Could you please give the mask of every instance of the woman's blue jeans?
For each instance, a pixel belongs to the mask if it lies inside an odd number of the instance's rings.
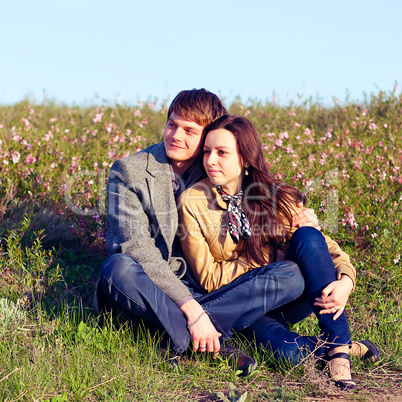
[[[319,314],[320,307],[314,306],[315,298],[320,297],[323,289],[329,284],[337,279],[335,269],[323,235],[317,230],[311,227],[303,227],[296,230],[291,239],[285,259],[293,261],[298,265],[303,275],[305,283],[305,291],[298,299],[276,310],[269,313],[257,320],[242,332],[248,338],[256,341],[257,345],[272,350],[277,359],[284,359],[296,364],[309,353],[314,352],[317,357],[337,346],[350,344],[350,332],[347,317],[345,311],[334,322],[333,318],[334,314]],[[302,336],[288,329],[289,324],[294,324],[309,316],[313,311],[318,319],[318,324],[321,331],[320,337],[314,337]]]
[[[222,337],[227,341],[233,334],[233,330],[239,331],[247,327],[270,311],[289,303],[299,297],[304,289],[304,283],[302,275],[296,264],[291,261],[282,261],[252,270],[237,278],[229,284],[209,293],[202,292],[191,275],[186,275],[182,282],[186,284],[195,299],[202,305],[218,332],[222,333]],[[120,313],[124,312],[125,316],[134,320],[141,318],[151,322],[157,327],[165,330],[169,336],[173,349],[179,352],[185,351],[190,344],[190,335],[188,330],[186,317],[177,305],[157,286],[152,282],[143,270],[140,264],[132,258],[123,254],[114,254],[102,265],[100,278],[97,287],[97,294],[100,289],[114,310]]]

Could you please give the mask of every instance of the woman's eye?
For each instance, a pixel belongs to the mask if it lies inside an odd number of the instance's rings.
[[[211,153],[209,152],[211,151],[206,150],[203,151],[204,155]]]

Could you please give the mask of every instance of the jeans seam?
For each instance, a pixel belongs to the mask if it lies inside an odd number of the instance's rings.
[[[107,281],[109,285],[113,286],[118,292],[129,300],[134,304],[138,306],[143,310],[146,310],[146,306],[141,304],[134,300],[126,294],[118,287],[116,285],[114,282],[104,276],[102,277]],[[114,299],[112,297],[110,298]],[[111,296],[113,295],[109,295]],[[116,301],[115,299],[114,301]]]

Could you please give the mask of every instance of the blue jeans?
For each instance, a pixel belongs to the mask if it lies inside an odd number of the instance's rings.
[[[242,332],[248,338],[256,341],[257,345],[272,350],[277,359],[284,359],[296,364],[309,353],[314,352],[317,357],[337,346],[350,344],[350,332],[347,317],[345,311],[335,322],[333,318],[334,314],[319,314],[321,308],[314,306],[315,297],[320,297],[323,289],[330,283],[336,280],[336,272],[323,235],[317,230],[311,227],[303,227],[296,230],[291,239],[286,255],[286,259],[294,261],[299,267],[303,275],[305,283],[305,291],[298,299],[278,309],[267,314],[256,321]],[[289,324],[295,324],[314,312],[317,317],[321,334],[320,338],[314,337],[302,336],[288,329]]]
[[[271,310],[276,309],[298,298],[304,290],[304,283],[302,275],[296,264],[290,261],[282,261],[249,271],[236,279],[229,284],[209,293],[202,292],[191,275],[187,274],[182,281],[189,289],[195,299],[200,303],[218,332],[222,333],[223,338],[227,341],[233,334],[233,330],[240,331]],[[177,305],[158,287],[147,276],[139,263],[128,255],[120,254],[114,254],[102,266],[98,286],[114,310],[118,312],[124,312],[126,317],[142,318],[165,330],[169,336],[174,350],[181,352],[186,350],[190,342],[190,335],[188,330],[186,317]]]

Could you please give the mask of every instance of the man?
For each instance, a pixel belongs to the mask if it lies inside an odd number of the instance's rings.
[[[233,367],[246,374],[257,366],[255,360],[246,354],[221,341],[221,337],[227,340],[232,336],[232,329],[241,330],[267,312],[266,296],[275,291],[278,279],[271,280],[272,290],[261,275],[256,275],[252,282],[245,284],[239,281],[217,291],[206,294],[198,286],[186,268],[176,236],[178,218],[175,200],[182,191],[201,179],[203,174],[197,160],[201,147],[203,131],[206,126],[223,115],[228,114],[218,97],[205,89],[181,91],[169,107],[163,142],[151,146],[139,153],[116,161],[110,171],[108,187],[107,247],[110,257],[102,267],[94,302],[95,311],[100,311],[107,303],[114,310],[133,319],[139,318],[149,321],[157,327],[165,330],[175,351],[181,353],[187,349],[191,339],[194,351],[219,353],[224,357],[228,357]],[[282,297],[275,297],[275,305],[269,305],[270,309],[289,302],[300,295],[304,283],[296,264],[282,261],[280,267],[285,270],[281,281],[290,274],[300,283],[293,293],[288,292]],[[258,282],[264,281],[264,291],[251,307],[244,301],[253,298]]]

